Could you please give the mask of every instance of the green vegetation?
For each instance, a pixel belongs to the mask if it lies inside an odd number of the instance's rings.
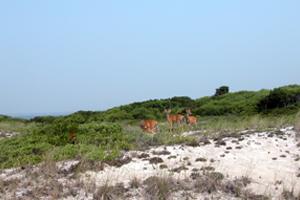
[[[109,161],[119,157],[121,150],[140,149],[153,145],[170,144],[177,144],[186,142],[190,142],[194,139],[177,135],[173,136],[165,131],[152,137],[143,133],[138,127],[132,126],[123,129],[120,124],[114,123],[101,123],[93,122],[81,124],[67,121],[60,119],[58,119],[53,122],[46,124],[40,124],[32,129],[30,133],[23,134],[10,138],[0,140],[0,169],[5,168],[35,164],[50,158],[56,161],[75,158],[93,161],[96,160]],[[76,132],[76,137],[74,145],[68,137],[70,132]]]
[[[294,115],[283,115],[273,116],[269,115],[263,116],[264,115],[242,116],[236,116],[232,115],[230,116],[224,116],[204,117],[200,118],[200,121],[198,125],[197,130],[205,131],[209,134],[220,133],[220,134],[225,133],[236,133],[240,131],[247,130],[252,130],[263,131],[272,129],[277,128],[282,128],[289,125],[294,125],[296,120]]]
[[[277,127],[296,124],[295,116],[300,107],[300,85],[291,85],[272,90],[246,91],[227,93],[229,88],[222,87],[218,89],[220,94],[209,97],[205,97],[194,100],[188,97],[176,97],[165,99],[145,101],[113,108],[102,112],[80,111],[70,115],[57,117],[49,116],[36,117],[30,120],[13,119],[7,116],[0,116],[0,131],[17,132],[23,133],[12,138],[0,139],[0,169],[5,168],[35,164],[47,159],[59,160],[75,158],[89,160],[99,160],[108,161],[117,158],[122,150],[141,149],[155,145],[184,143],[195,144],[195,138],[181,136],[179,132],[190,130],[200,130],[203,134],[222,133],[236,133],[242,130],[249,129],[264,130]],[[170,134],[163,110],[170,107],[174,113],[184,113],[186,108],[191,108],[194,115],[198,116],[199,122],[197,126],[192,128],[186,125]],[[146,118],[152,118],[160,121],[159,126],[160,132],[154,136],[143,133],[138,126],[140,121]],[[76,136],[74,141],[70,140],[69,135],[72,131]]]
[[[216,89],[216,91],[215,96],[219,96],[229,93],[229,87],[227,86],[221,86],[220,88]]]
[[[30,131],[35,127],[35,123],[30,123],[27,121],[23,119],[13,118],[8,116],[2,115],[0,115],[0,131],[15,132],[25,132]]]
[[[264,98],[259,101],[257,105],[259,111],[264,112],[268,112],[271,110],[276,110],[277,112],[280,111],[281,113],[285,113],[290,112],[295,113],[299,107],[300,105],[300,87],[297,85],[293,85],[284,87],[278,88],[276,88],[270,92],[270,94]]]
[[[272,90],[248,91],[243,91],[230,93],[226,93],[227,88],[222,87],[217,90],[223,91],[222,95],[206,97],[203,97],[195,100],[188,97],[175,97],[167,99],[159,99],[140,102],[113,108],[103,112],[80,111],[71,115],[64,117],[63,118],[80,123],[84,123],[96,121],[107,122],[134,121],[148,118],[155,119],[161,121],[165,120],[164,109],[167,108],[172,108],[172,113],[180,113],[184,114],[186,108],[191,108],[194,115],[203,116],[226,116],[230,115],[243,116],[249,116],[261,114],[264,115],[285,115],[296,114],[300,107],[300,85],[290,85]],[[40,117],[32,119],[35,122],[51,122],[53,117]],[[278,91],[282,95],[277,95]],[[274,105],[274,103],[279,102]]]
[[[213,116],[236,115],[251,115],[258,114],[257,107],[257,103],[262,99],[266,97],[270,92],[266,90],[262,90],[257,92],[245,91],[238,92],[234,93],[230,93],[219,96],[211,97],[206,97],[195,100],[197,105],[194,111],[197,115],[206,116]]]
[[[126,136],[122,134],[121,126],[114,124],[106,125],[91,123],[78,126],[77,131],[76,144],[71,144],[68,138],[68,133],[70,129],[69,124],[59,121],[52,124],[41,126],[35,129],[30,133],[3,140],[0,140],[0,168],[39,163],[45,157],[50,155],[54,160],[58,160],[74,158],[78,156],[88,159],[95,160],[109,160],[117,157],[120,149],[128,149],[130,146],[126,137]]]

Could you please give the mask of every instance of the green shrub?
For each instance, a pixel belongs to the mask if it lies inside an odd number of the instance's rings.
[[[299,108],[300,103],[299,99],[300,93],[300,86],[296,85],[293,85],[289,86],[277,88],[276,88],[270,92],[270,94],[264,98],[259,101],[257,105],[257,108],[259,112],[267,112],[273,109],[283,108],[287,108],[287,112],[289,111],[289,107],[291,107],[290,110],[295,110],[295,114],[297,111],[298,106]]]
[[[43,123],[50,123],[54,122],[57,118],[58,117],[50,116],[38,116],[36,117],[35,117],[29,120],[32,122]]]
[[[55,148],[52,153],[55,160],[59,160],[70,159],[74,158],[79,154],[79,150],[77,146],[78,145],[67,144],[58,148]]]
[[[101,148],[93,145],[81,144],[80,143],[79,148],[80,156],[84,158],[86,160],[104,160],[105,158],[105,151]]]
[[[0,140],[0,168],[12,167],[38,163],[42,161],[46,155],[52,155],[54,160],[60,160],[80,157],[93,160],[111,160],[119,156],[120,151],[129,149],[133,146],[129,143],[129,139],[128,135],[124,134],[120,125],[106,123],[108,124],[88,123],[79,125],[74,123],[69,123],[66,121],[60,119],[50,124],[45,124],[34,130],[30,133],[17,136],[12,138]],[[71,144],[68,140],[68,134],[70,130],[75,131],[76,135],[77,135],[75,144]]]
[[[219,96],[229,93],[229,87],[227,86],[221,86],[220,88],[216,89],[216,92],[214,96]]]
[[[258,101],[265,97],[269,92],[265,90],[262,90],[258,92],[244,91],[238,92],[225,94],[221,96],[211,97],[206,97],[196,100],[196,108],[194,109],[194,113],[201,116],[210,116],[233,115],[252,115],[257,113],[256,106]]]
[[[127,112],[123,110],[121,110],[117,108],[109,110],[108,109],[107,113],[105,113],[104,117],[104,121],[114,122],[122,120],[125,120],[132,119],[132,116]]]

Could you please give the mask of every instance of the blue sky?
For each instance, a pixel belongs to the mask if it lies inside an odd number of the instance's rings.
[[[1,87],[0,102],[0,113],[13,115],[18,114],[68,112],[80,110],[102,110],[110,107],[135,101],[184,95],[195,98],[213,94],[216,87],[224,84],[230,86],[231,90],[257,90],[263,88],[271,88],[283,85],[299,83],[300,67],[300,0],[264,0],[241,1],[236,0],[222,1],[197,1],[158,0],[144,1],[139,0],[117,1],[61,1],[57,0],[45,1],[12,1],[0,1],[0,83]]]

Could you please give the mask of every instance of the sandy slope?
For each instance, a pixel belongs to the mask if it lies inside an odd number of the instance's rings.
[[[217,171],[222,173],[230,179],[245,176],[251,178],[252,182],[248,187],[259,194],[269,195],[275,198],[279,196],[284,188],[291,190],[293,187],[296,194],[300,192],[300,178],[296,176],[300,175],[300,161],[298,161],[300,150],[295,139],[295,134],[290,127],[282,130],[276,134],[271,134],[267,132],[246,134],[239,138],[223,138],[222,142],[218,142],[210,140],[211,144],[196,147],[184,146],[179,145],[153,148],[145,152],[128,152],[125,156],[133,157],[133,161],[119,168],[113,167],[106,167],[103,171],[97,172],[90,171],[83,174],[83,177],[92,178],[99,185],[106,183],[115,184],[121,182],[126,184],[135,177],[144,181],[147,177],[154,176],[166,176],[170,175],[182,179],[190,177],[193,170],[209,166],[213,167]],[[164,162],[155,164],[150,164],[149,158],[160,157]],[[188,169],[178,172],[174,172],[175,168],[183,167]],[[138,158],[142,153],[150,154],[148,158]],[[162,164],[168,167],[164,169],[159,169]],[[202,161],[196,161],[198,158],[203,158]],[[168,155],[154,155],[159,153]],[[221,144],[216,146],[216,143]]]
[[[126,188],[130,188],[129,183],[135,178],[141,182],[150,177],[156,176],[163,177],[171,177],[177,180],[183,180],[191,183],[194,177],[204,172],[219,172],[224,175],[226,180],[232,180],[242,177],[247,177],[251,179],[251,183],[246,187],[257,194],[261,194],[270,196],[274,199],[279,199],[283,189],[294,190],[295,195],[298,195],[300,191],[300,148],[297,141],[292,126],[279,131],[261,132],[245,131],[241,133],[241,136],[220,138],[215,140],[200,140],[198,146],[189,146],[181,145],[156,147],[143,152],[139,151],[132,151],[124,153],[124,158],[130,161],[120,167],[105,165],[103,170],[98,171],[94,170],[81,173],[74,180],[73,176],[74,172],[72,168],[80,163],[77,161],[68,161],[57,163],[54,172],[50,165],[44,165],[44,167],[35,166],[31,169],[9,169],[0,171],[0,188],[1,186],[1,180],[14,183],[14,188],[10,190],[8,188],[5,193],[0,194],[0,199],[9,199],[17,197],[20,199],[30,199],[38,187],[38,192],[42,194],[44,199],[50,199],[54,197],[49,195],[53,190],[52,186],[57,190],[55,195],[61,195],[66,199],[93,199],[93,193],[95,189],[86,189],[94,184],[96,189],[106,184],[111,185],[123,183]],[[189,199],[239,199],[227,193],[218,192],[211,194],[199,193],[192,191],[187,198],[186,190],[174,191],[170,196],[170,199],[182,199],[183,197]],[[144,187],[136,189],[129,189],[129,194],[127,199],[144,199]],[[188,135],[194,134],[199,135],[197,132],[184,133]]]

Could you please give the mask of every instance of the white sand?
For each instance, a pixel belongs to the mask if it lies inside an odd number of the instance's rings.
[[[297,195],[300,191],[300,180],[297,176],[300,172],[300,161],[295,161],[300,152],[295,139],[295,133],[289,128],[280,130],[284,132],[283,139],[281,139],[277,136],[269,137],[267,132],[261,133],[255,133],[243,136],[244,140],[237,144],[231,142],[237,138],[224,138],[226,146],[215,147],[214,141],[208,145],[196,147],[184,146],[181,145],[153,148],[145,152],[128,152],[125,156],[135,157],[131,162],[119,168],[108,166],[102,171],[99,172],[89,171],[82,175],[84,179],[88,178],[96,181],[98,185],[108,182],[110,184],[121,183],[128,184],[134,177],[143,180],[151,176],[171,176],[182,179],[190,176],[193,168],[200,168],[206,166],[210,166],[214,167],[216,171],[220,172],[230,179],[245,176],[251,178],[252,182],[248,187],[258,194],[270,195],[275,198],[279,196],[284,188],[290,190],[293,188]],[[163,159],[164,163],[154,164],[150,164],[148,160],[138,158],[133,156],[147,152],[151,157],[159,157]],[[184,165],[188,170],[176,174],[170,170]],[[170,151],[171,155],[153,155],[153,151],[159,152],[163,150]],[[206,162],[196,162],[195,160],[200,157],[208,159]],[[168,169],[159,169],[160,164],[168,165]],[[169,156],[176,156],[176,158],[168,159]],[[242,149],[236,149],[237,146],[242,146]],[[232,146],[232,150],[225,149]],[[210,159],[214,159],[214,162],[210,162]],[[229,153],[224,153],[225,151],[229,151]],[[220,155],[226,155],[223,157]],[[286,157],[281,157],[283,155]]]
[[[284,189],[293,190],[296,196],[300,191],[300,177],[296,177],[300,174],[300,157],[300,147],[296,147],[298,142],[295,138],[295,132],[290,127],[282,130],[283,134],[270,136],[269,132],[245,134],[240,138],[234,138],[228,137],[223,139],[226,145],[215,146],[216,141],[210,140],[211,144],[194,147],[181,145],[156,147],[144,152],[138,151],[132,151],[125,153],[124,157],[131,157],[132,161],[120,167],[105,166],[103,171],[88,171],[81,174],[80,178],[84,185],[89,185],[89,183],[95,183],[100,186],[106,183],[113,185],[119,183],[123,183],[126,187],[132,179],[137,178],[140,182],[152,176],[171,176],[178,179],[186,179],[191,180],[190,176],[193,169],[199,169],[209,166],[213,167],[215,171],[224,174],[227,179],[234,179],[244,176],[251,179],[251,183],[246,187],[252,190],[256,194],[261,194],[274,197],[272,199],[278,199]],[[24,181],[26,177],[26,171],[16,167],[16,169],[8,169],[0,171],[0,179],[7,180],[18,179]],[[60,172],[69,171],[80,162],[77,161],[65,161],[56,164]],[[65,199],[92,199],[91,194],[87,194],[83,189],[79,190],[79,195],[72,197],[71,196]],[[5,197],[17,196],[22,197],[24,192],[29,191],[29,188],[18,188],[16,194],[6,194]],[[213,198],[224,199],[238,199],[224,193],[214,193]],[[183,199],[185,191],[179,191],[172,194],[172,199]],[[193,194],[195,199],[211,199],[212,197],[207,194],[197,194]],[[160,157],[164,162],[155,164],[150,164],[149,159],[156,157]],[[141,199],[142,195],[138,189],[133,191],[133,195],[131,199]],[[64,185],[73,181],[68,179],[69,175],[57,180]],[[162,152],[162,151],[171,153],[168,155],[155,155],[154,152]],[[184,167],[188,169],[177,172],[171,170],[179,167]],[[138,158],[140,154],[149,154],[149,158]],[[189,132],[184,135],[200,134],[198,132]],[[196,161],[197,158],[205,158],[207,161]],[[160,165],[165,165],[168,167],[161,170]],[[33,170],[38,169],[39,165],[33,167]],[[215,160],[212,163],[211,159]]]

